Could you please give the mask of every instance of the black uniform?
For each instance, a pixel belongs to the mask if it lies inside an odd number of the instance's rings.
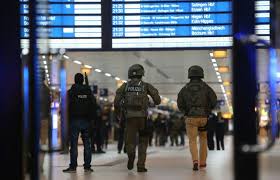
[[[208,118],[207,129],[207,136],[208,148],[209,150],[213,150],[215,149],[214,136],[216,129],[217,117],[214,113],[211,113]]]
[[[223,118],[222,117],[218,117],[217,126],[216,124],[216,129],[215,134],[216,132],[216,138],[217,150],[220,150],[220,145],[223,151],[224,149],[224,141],[225,127],[225,123]]]
[[[68,92],[68,106],[70,123],[71,135],[70,142],[71,146],[70,151],[70,164],[68,169],[63,170],[63,172],[75,172],[78,165],[77,163],[78,151],[78,139],[80,132],[83,141],[84,147],[84,167],[85,171],[93,171],[91,168],[91,146],[90,137],[91,121],[95,115],[96,104],[96,100],[92,93],[92,92],[89,86],[83,84],[83,75],[79,73],[75,75],[75,83]]]

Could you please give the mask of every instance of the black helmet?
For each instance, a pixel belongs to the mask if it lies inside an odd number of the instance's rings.
[[[138,64],[135,64],[131,66],[128,71],[128,78],[130,79],[134,77],[141,76],[141,77],[144,76],[144,67],[142,65]]]
[[[204,72],[202,68],[200,66],[194,65],[195,66],[191,66],[188,70],[188,78],[190,79],[194,77],[204,78]]]
[[[83,74],[80,73],[76,73],[74,78],[75,84],[83,84],[84,78]]]

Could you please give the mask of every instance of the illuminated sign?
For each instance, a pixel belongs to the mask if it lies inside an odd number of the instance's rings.
[[[44,41],[40,37],[46,36],[48,38],[48,42],[51,48],[62,48],[77,49],[82,48],[95,49],[99,49],[102,47],[101,34],[102,19],[101,18],[101,0],[49,0],[48,9],[48,16],[46,16],[42,8],[38,8],[37,17],[36,19],[38,27],[39,43]],[[29,14],[28,0],[21,0],[20,8],[21,18],[21,28],[22,46],[28,46],[29,28],[29,19],[27,15]]]
[[[195,1],[191,0],[113,0],[112,9],[112,48],[184,48],[223,47],[232,47],[232,0],[218,1],[211,1],[199,0]],[[263,35],[265,39],[269,39],[269,5],[270,1],[256,1],[256,8],[256,34]]]

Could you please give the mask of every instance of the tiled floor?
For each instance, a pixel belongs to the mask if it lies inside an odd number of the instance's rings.
[[[149,148],[149,154],[147,158],[147,167],[149,171],[148,173],[137,173],[135,169],[129,172],[126,168],[126,155],[122,154],[121,155],[117,154],[116,148],[115,144],[110,146],[106,154],[98,155],[93,155],[93,162],[92,162],[95,172],[90,174],[85,172],[84,174],[82,165],[83,163],[82,147],[79,148],[79,166],[76,173],[72,174],[63,173],[62,170],[68,166],[69,162],[69,155],[54,154],[52,158],[52,163],[50,163],[50,157],[47,157],[45,163],[45,170],[42,176],[42,179],[62,180],[87,180],[91,179],[100,180],[187,180],[233,180],[232,162],[232,138],[227,137],[225,142],[226,144],[226,151],[210,151],[208,155],[207,168],[196,172],[192,172],[192,166],[191,159],[188,147],[170,147],[160,148],[156,147]],[[271,151],[260,156],[261,165],[260,170],[260,180],[279,180],[280,172],[280,143]]]

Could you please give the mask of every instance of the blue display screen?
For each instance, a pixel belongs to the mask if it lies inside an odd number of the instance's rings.
[[[114,14],[127,13],[183,13],[204,12],[226,12],[231,11],[232,7],[231,6],[231,2],[207,2],[204,1],[200,2],[186,2],[162,3],[164,2],[156,3],[149,3],[127,4],[113,4],[112,7],[112,13]]]
[[[101,0],[49,0],[50,3],[48,7],[49,11],[47,16],[43,15],[43,10],[38,9],[38,14],[36,18],[38,27],[49,27],[41,29],[49,29],[43,32],[48,33],[48,38],[71,38],[88,37],[90,38],[101,37],[101,21],[102,23],[101,14]],[[29,38],[29,32],[28,27],[30,22],[28,17],[29,9],[28,5],[25,0],[21,0],[20,9],[21,16],[20,21],[22,27],[21,30],[21,37],[25,38]],[[80,3],[74,3],[78,1]]]
[[[113,28],[113,37],[164,37],[168,37],[172,36],[176,37],[183,36],[230,36],[231,34],[231,25],[215,25],[213,26],[148,26],[136,28],[132,27],[119,27]]]
[[[135,48],[158,47],[156,48],[165,47],[217,47],[232,46],[232,0],[211,1],[201,0],[117,0],[113,0],[112,9],[112,26],[113,48]],[[269,35],[269,22],[270,24],[269,9],[270,1],[266,0],[256,1],[256,33],[260,35]]]
[[[208,14],[204,13],[206,14],[181,14],[159,15],[123,15],[113,16],[113,25],[183,25],[202,24],[230,24],[231,22],[232,17],[231,13],[226,13]]]
[[[204,0],[112,0],[112,9],[107,10],[112,12],[107,14],[102,15],[101,0],[48,0],[49,3],[47,12],[48,16],[45,16],[45,11],[38,8],[36,22],[40,29],[39,34],[46,33],[48,38],[59,40],[54,43],[69,46],[64,39],[70,39],[74,40],[68,42],[84,42],[83,48],[102,47],[102,22],[106,16],[112,14],[112,24],[108,23],[103,27],[108,33],[112,33],[112,49],[125,48],[174,48],[181,47],[185,48],[192,47],[228,47],[232,46],[232,0],[214,0],[210,1]],[[256,0],[256,34],[269,38],[270,34],[270,0]],[[28,12],[29,14],[28,0],[19,0],[21,17],[20,19],[21,27],[21,38],[29,38],[29,23]],[[98,45],[91,46],[91,39],[98,39]],[[77,48],[74,43],[70,48]],[[87,38],[87,41],[82,40]]]
[[[71,3],[73,4],[49,4],[49,9],[48,14],[52,15],[53,14],[64,14],[68,15],[73,14],[101,14],[101,5],[99,4],[75,4]],[[26,4],[20,4],[20,13],[23,14],[27,14],[28,12],[28,5]],[[39,10],[38,13],[44,13]]]

